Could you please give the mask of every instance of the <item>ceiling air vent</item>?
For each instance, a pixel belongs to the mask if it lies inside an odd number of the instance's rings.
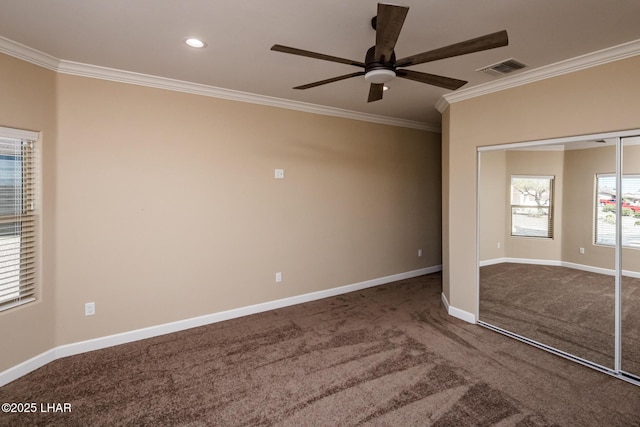
[[[492,76],[498,76],[508,74],[515,71],[522,69],[526,67],[526,65],[517,60],[513,58],[508,59],[492,65],[475,70]]]

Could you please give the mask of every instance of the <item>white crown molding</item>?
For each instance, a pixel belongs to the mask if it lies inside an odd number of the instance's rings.
[[[548,65],[495,81],[475,86],[448,94],[440,98],[436,105],[436,109],[442,113],[450,104],[527,84],[538,81],[570,73],[616,61],[635,56],[640,55],[640,39],[629,42]]]
[[[236,101],[276,107],[311,113],[345,118],[382,124],[425,130],[435,132],[440,132],[440,128],[426,123],[370,114],[307,103],[217,87],[162,77],[120,70],[104,67],[61,60],[57,71],[64,74],[93,78],[175,91]]]
[[[0,36],[0,53],[3,53],[50,70],[57,71],[60,62],[57,58],[11,40]]]
[[[441,132],[440,126],[423,122],[402,119],[359,112],[266,96],[167,78],[120,70],[58,59],[54,57],[0,36],[0,52],[34,64],[60,73],[156,88],[236,101],[275,107],[317,114],[344,118],[387,125],[424,130],[437,133]]]
[[[444,112],[451,102],[450,102],[446,99],[445,98],[446,95],[442,95],[435,105],[436,110],[440,112],[440,113],[444,113]]]

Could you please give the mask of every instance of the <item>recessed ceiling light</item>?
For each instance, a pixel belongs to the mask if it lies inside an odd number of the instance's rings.
[[[185,42],[188,46],[196,48],[203,48],[207,46],[205,42],[201,40],[194,38],[189,38],[185,39]]]

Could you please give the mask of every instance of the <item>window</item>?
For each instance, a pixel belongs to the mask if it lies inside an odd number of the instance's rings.
[[[595,244],[615,246],[616,242],[616,178],[614,174],[596,174],[596,193],[594,235]],[[621,220],[622,246],[640,248],[640,175],[624,175],[621,180],[622,186],[621,190],[622,198]]]
[[[512,175],[511,180],[511,236],[549,238],[553,238],[553,219],[552,199],[553,183],[554,177],[550,176],[520,176]]]
[[[36,231],[35,204],[35,183],[34,154],[36,134],[32,132],[18,131],[0,127],[0,310],[5,310],[35,300],[36,275],[35,270],[36,249],[35,238]],[[21,138],[23,133],[30,138]]]

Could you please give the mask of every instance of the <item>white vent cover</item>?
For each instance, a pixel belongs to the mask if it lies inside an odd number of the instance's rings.
[[[526,66],[525,64],[513,58],[512,58],[475,70],[492,76],[498,76],[508,74],[515,71],[525,68]]]

